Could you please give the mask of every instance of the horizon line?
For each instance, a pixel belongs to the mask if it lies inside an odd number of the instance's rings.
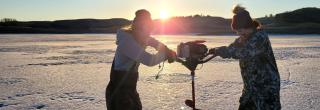
[[[0,18],[1,19],[7,18],[14,19],[18,21],[24,22],[41,21],[53,21],[68,20],[72,20],[89,19],[103,20],[110,19],[125,19],[131,21],[133,20],[128,18],[122,17],[118,17],[102,18],[96,18],[92,17],[92,18],[87,17],[86,19],[86,17],[80,18],[72,18],[56,19],[51,19],[29,20],[19,20],[19,18],[7,17],[4,17]],[[232,19],[232,17],[226,17],[214,15],[200,13],[200,14],[183,15],[181,16],[182,15],[168,17],[168,19],[170,19],[176,17],[185,17],[194,16],[198,15],[203,17],[207,16],[214,17],[220,17],[226,19]],[[272,15],[274,16],[278,14],[289,12],[290,12],[301,9],[308,8],[318,8],[320,9],[319,7],[315,7],[309,6],[311,7],[304,7],[292,10],[289,10],[273,14],[267,14],[263,16],[259,17],[253,17],[253,19],[262,18]],[[152,20],[159,20],[162,18],[155,18]]]

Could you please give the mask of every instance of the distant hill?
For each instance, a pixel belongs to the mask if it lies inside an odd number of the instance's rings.
[[[155,33],[157,33],[164,34],[162,33],[171,34],[189,33],[206,34],[221,34],[232,33],[230,26],[231,20],[220,17],[206,16],[195,15],[193,16],[179,17],[175,17],[168,20],[167,21],[155,20]]]
[[[296,11],[282,13],[278,14],[275,16],[275,20],[279,22],[296,23],[307,23],[305,22],[311,23],[309,22],[316,23],[320,23],[320,9],[318,8],[301,8],[303,9],[294,10]]]
[[[4,22],[0,23],[0,33],[112,33],[116,32],[116,30],[131,23],[129,20],[120,18],[114,18],[112,19],[83,19],[67,20],[47,21],[38,21],[20,22],[16,21],[12,22]]]
[[[115,33],[117,29],[128,25],[132,22],[126,19],[120,18],[115,18],[111,19],[82,19],[68,20],[46,21],[33,21],[25,22],[17,21],[13,19],[5,19],[1,20],[0,25],[0,33]],[[275,15],[258,18],[256,19],[263,24],[263,28],[270,33],[279,34],[320,34],[320,8],[310,7],[312,8],[304,8],[292,11],[281,13]],[[230,28],[231,20],[226,18],[211,16],[194,15],[194,16],[173,17],[165,21],[159,20],[154,20],[155,26],[155,34],[184,34],[188,33],[205,34],[234,34]]]
[[[309,8],[304,8],[288,12],[281,13],[277,14],[274,16],[270,17],[258,18],[258,19],[264,26],[266,30],[272,33],[283,34],[320,34],[320,8],[316,8],[313,7]]]

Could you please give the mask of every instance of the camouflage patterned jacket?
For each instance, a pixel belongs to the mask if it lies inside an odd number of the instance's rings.
[[[223,58],[230,58],[239,59],[240,63],[241,73],[244,85],[243,89],[243,93],[240,99],[240,103],[244,102],[244,104],[247,100],[272,99],[270,100],[279,104],[280,107],[280,100],[279,96],[280,90],[280,78],[270,41],[266,32],[262,30],[258,30],[248,38],[245,43],[240,43],[240,38],[238,38],[232,43],[228,46],[225,46],[216,48],[215,53]]]

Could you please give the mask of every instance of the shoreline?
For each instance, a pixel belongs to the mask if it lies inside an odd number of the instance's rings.
[[[31,34],[40,35],[84,35],[88,34],[89,35],[104,35],[104,34],[108,35],[109,34],[114,35],[117,33],[0,33],[0,35],[33,35]],[[159,36],[166,35],[173,35],[173,36],[177,35],[182,36],[180,35],[191,36],[213,36],[211,35],[218,36],[237,36],[237,34],[207,34],[191,33],[185,33],[181,34],[151,34],[154,35],[158,36],[161,35]],[[286,34],[268,33],[269,36],[298,36],[302,35],[313,36],[319,36],[320,34],[320,33],[318,34]]]

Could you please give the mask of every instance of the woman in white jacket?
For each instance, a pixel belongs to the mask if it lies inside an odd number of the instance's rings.
[[[111,69],[110,78],[109,84],[106,89],[106,104],[108,110],[141,110],[142,108],[141,102],[138,94],[136,88],[138,77],[138,70],[140,63],[149,66],[153,66],[158,64],[168,59],[172,62],[176,56],[175,52],[167,48],[165,45],[149,36],[153,28],[153,23],[151,18],[151,14],[145,9],[137,10],[135,14],[136,15],[129,29],[122,29],[118,30],[117,35],[117,47]],[[156,49],[159,52],[155,54],[151,54],[145,51],[146,46],[150,46]]]

